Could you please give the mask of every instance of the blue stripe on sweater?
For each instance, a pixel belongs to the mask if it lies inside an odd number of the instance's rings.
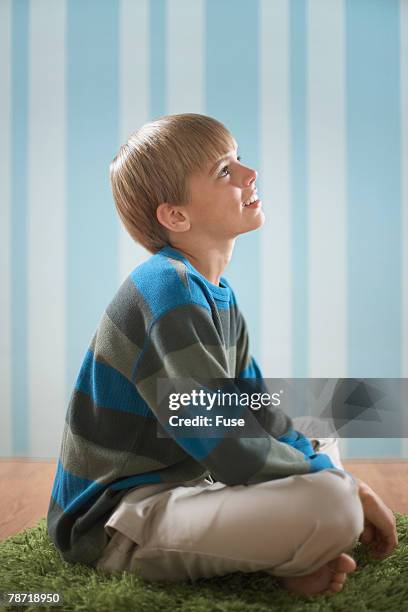
[[[308,458],[307,459],[310,465],[310,473],[318,472],[322,470],[330,468],[334,468],[340,471],[339,468],[336,468],[327,454],[321,453],[317,453]]]
[[[88,499],[101,492],[104,487],[94,481],[79,477],[72,474],[64,469],[60,460],[58,462],[57,471],[51,495],[52,497],[65,512],[73,512],[84,504]]]
[[[210,303],[216,302],[219,309],[227,309],[236,301],[227,282],[222,276],[221,280],[226,287],[217,287],[213,285],[192,266],[183,256],[169,246],[133,270],[130,277],[151,311],[154,319],[156,319],[169,310],[182,305],[194,303],[211,311]],[[186,272],[188,279],[187,286],[180,277],[173,265],[169,262],[168,257],[176,258],[187,266]],[[167,291],[162,291],[165,286]]]
[[[224,288],[224,293],[218,293],[211,289],[208,282],[201,276],[198,275],[190,271],[188,273],[190,280],[191,301],[194,303],[204,307],[211,312],[210,303],[215,302],[218,310],[227,310],[231,307],[232,299],[232,293]]]
[[[77,389],[91,397],[95,406],[151,417],[149,418],[155,418],[148,405],[140,395],[134,385],[124,376],[119,372],[107,364],[99,362],[94,359],[94,353],[90,350],[88,350],[81,368],[76,385]]]
[[[258,365],[255,359],[252,357],[250,362],[248,366],[239,374],[239,378],[241,379],[250,378],[254,378],[262,380],[262,374]]]
[[[189,291],[182,281],[173,265],[163,255],[157,254],[133,270],[130,276],[136,287],[149,307],[155,319],[168,310],[177,306],[191,303],[191,299]],[[163,287],[166,287],[166,291],[163,291]]]
[[[72,513],[81,507],[85,506],[86,502],[96,495],[100,495],[103,490],[107,488],[116,491],[146,484],[163,482],[163,478],[157,472],[132,476],[121,479],[108,487],[101,485],[95,481],[76,476],[64,469],[60,460],[58,462],[57,471],[51,495],[65,513]]]
[[[164,482],[162,478],[159,473],[155,472],[153,473],[149,473],[127,477],[109,486],[109,490],[118,490],[130,488],[147,484]]]

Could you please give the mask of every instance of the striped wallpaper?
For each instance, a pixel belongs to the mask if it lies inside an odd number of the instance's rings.
[[[108,164],[129,133],[147,121],[167,113],[196,112],[212,115],[225,123],[238,139],[241,157],[260,171],[258,183],[267,219],[261,231],[238,238],[232,263],[225,273],[233,285],[250,329],[253,352],[267,377],[408,377],[408,0],[14,0],[0,0],[0,135],[1,267],[0,456],[57,457],[66,407],[84,355],[104,309],[128,272],[148,255],[130,240],[117,219],[108,181]],[[341,441],[343,457],[408,457],[408,439],[350,439]]]

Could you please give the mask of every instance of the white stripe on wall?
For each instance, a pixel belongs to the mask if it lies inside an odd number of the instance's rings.
[[[29,424],[30,457],[52,457],[57,455],[60,442],[51,432],[62,431],[66,409],[65,397],[65,170],[65,1],[55,2],[51,0],[38,0],[30,5],[29,56],[29,106],[28,167],[28,320]],[[46,22],[52,23],[52,27],[44,28]]]
[[[11,246],[10,225],[11,221],[10,200],[10,148],[11,108],[10,104],[11,90],[11,0],[5,0],[0,3],[0,79],[2,91],[0,97],[0,207],[0,272],[1,276],[0,299],[0,441],[0,457],[6,457],[11,456],[11,401],[11,327],[10,304],[10,252]]]
[[[308,273],[309,299],[309,376],[315,378],[323,377],[338,378],[346,376],[347,331],[346,326],[347,307],[346,254],[346,186],[345,139],[346,129],[344,21],[344,0],[334,0],[329,3],[324,0],[315,0],[307,4],[307,90],[308,192],[309,212],[308,219],[309,269]],[[340,456],[345,457],[347,440],[340,438]]]
[[[309,239],[309,331],[310,335],[309,356],[309,377],[342,377],[346,375],[346,215],[345,119],[344,10],[343,0],[334,0],[329,3],[324,0],[315,0],[308,3],[308,65],[307,82],[308,100],[307,131],[308,135]]]
[[[204,80],[203,76],[204,68],[204,4],[203,0],[167,0],[167,41],[166,56],[167,88],[166,113],[170,114],[190,112],[202,113],[204,106]]]
[[[135,131],[149,120],[149,60],[148,53],[149,43],[148,38],[149,26],[149,0],[120,0],[119,9],[120,13],[119,22],[120,31],[119,36],[120,45],[119,56],[119,106],[120,110],[119,123],[120,144],[126,142],[130,134]],[[119,282],[121,283],[134,268],[150,256],[149,252],[141,246],[135,243],[124,228],[118,216],[119,246]],[[112,152],[112,157],[116,152]]]
[[[402,299],[402,335],[401,376],[408,379],[408,4],[407,0],[400,0],[400,64],[401,86],[401,100],[400,104],[401,112],[401,128],[400,132],[401,136],[401,197],[402,215],[401,223],[402,241],[401,239],[402,255],[401,269],[402,275],[401,279]],[[402,438],[401,453],[404,458],[408,458],[408,438]],[[405,413],[404,433],[408,431],[408,415],[406,410]]]
[[[290,190],[289,59],[288,0],[260,0],[260,125],[261,153],[260,174],[261,194],[266,220],[261,232],[261,326],[260,330],[261,344],[261,365],[264,377],[285,378],[291,376],[291,257],[290,239],[291,233]]]

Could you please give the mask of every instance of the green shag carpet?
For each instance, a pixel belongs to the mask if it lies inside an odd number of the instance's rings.
[[[328,611],[357,612],[371,611],[392,612],[408,612],[408,516],[395,513],[400,544],[392,556],[382,561],[374,560],[366,547],[359,543],[352,553],[357,563],[357,570],[350,575],[342,592],[332,595],[309,597],[295,595],[280,588],[274,577],[263,572],[252,574],[236,573],[220,578],[201,580],[195,583],[147,583],[134,574],[119,572],[109,575],[80,564],[69,564],[62,561],[47,534],[45,519],[41,519],[37,525],[0,543],[0,592],[59,592],[65,601],[62,606],[27,605],[23,607],[7,607],[2,610],[58,610],[96,612],[122,612],[137,611],[150,612],[179,610],[185,612],[252,612],[289,611],[324,612]]]

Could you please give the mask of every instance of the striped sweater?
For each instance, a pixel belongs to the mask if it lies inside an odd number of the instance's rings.
[[[309,440],[294,430],[291,419],[280,410],[271,408],[248,412],[261,423],[264,435],[258,438],[158,437],[157,424],[165,425],[157,403],[156,382],[161,378],[172,380],[178,377],[195,377],[213,379],[262,379],[259,367],[250,354],[247,328],[233,291],[223,276],[218,287],[201,275],[177,250],[167,246],[133,271],[122,284],[104,312],[85,356],[68,406],[57,468],[47,516],[48,533],[65,561],[94,564],[101,555],[108,538],[103,526],[124,495],[134,488],[155,483],[184,483],[210,475],[227,485],[250,484],[297,474],[304,474],[334,466],[326,454],[315,454]]]

